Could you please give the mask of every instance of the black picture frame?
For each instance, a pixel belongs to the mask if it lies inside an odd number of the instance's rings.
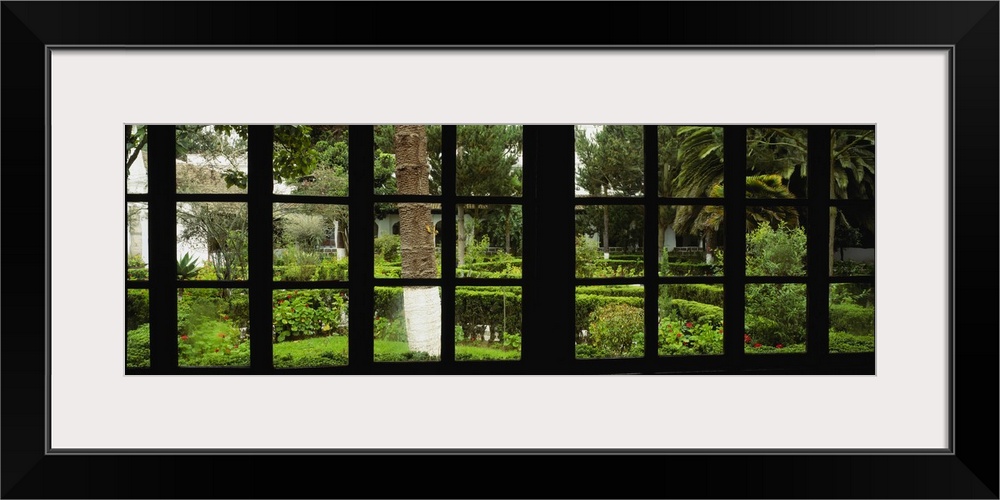
[[[998,223],[998,52],[1000,4],[993,2],[705,2],[584,4],[556,3],[548,11],[535,4],[487,5],[509,15],[455,25],[442,13],[460,4],[261,2],[240,3],[2,2],[3,134],[5,261],[2,350],[2,494],[3,498],[94,497],[307,497],[333,473],[339,482],[321,496],[656,497],[998,498],[997,320],[993,312],[998,300],[996,246]],[[148,454],[77,456],[47,454],[46,341],[47,279],[41,279],[46,254],[47,46],[192,45],[226,47],[265,46],[421,45],[434,46],[548,45],[555,39],[559,45],[627,46],[950,47],[952,66],[953,203],[952,208],[953,354],[951,447],[947,452],[922,454],[711,453],[634,456],[626,450],[592,457],[568,452],[502,454],[493,450],[469,458],[423,451],[419,459],[411,454],[305,455]],[[356,471],[381,470],[392,480],[370,486]],[[529,488],[533,484],[545,485],[547,492]]]

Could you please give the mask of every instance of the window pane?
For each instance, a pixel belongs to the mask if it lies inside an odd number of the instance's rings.
[[[835,283],[830,285],[830,323],[829,344],[831,353],[874,352],[875,314],[875,300],[874,287],[870,284],[848,283]]]
[[[522,267],[521,255],[522,249],[522,205],[457,204],[457,220],[464,220],[464,224],[456,224],[456,276],[480,278],[520,278]],[[440,234],[435,234],[436,243],[440,246]]]
[[[457,125],[456,178],[456,194],[462,196],[522,196],[522,127],[518,125]]]
[[[642,196],[644,192],[644,172],[643,127],[636,125],[577,125],[576,130],[576,196]]]
[[[807,129],[748,128],[747,135],[746,198],[806,198],[807,146]]]
[[[273,193],[280,194],[326,196],[348,196],[348,125],[275,125],[273,171],[275,179],[273,189]]]
[[[501,287],[469,286],[456,288],[455,305],[456,314],[455,323],[456,360],[520,360],[521,344],[521,287]]]
[[[658,234],[659,276],[723,276],[724,238],[725,233],[724,210],[721,205],[660,205],[658,216]]]
[[[349,240],[348,207],[344,205],[274,203],[273,208],[273,280],[278,281],[310,281],[333,280],[344,281],[348,279],[348,258]]]
[[[805,229],[807,226],[806,209],[800,207],[778,206],[770,207],[759,206],[747,208],[746,217],[747,232],[746,245],[746,276],[804,276],[806,272],[806,244],[807,238]]]
[[[209,280],[246,280],[248,276],[248,224],[246,203],[226,202],[179,202],[177,206],[177,243],[178,279]]]
[[[376,203],[374,209],[375,236],[374,247],[374,277],[379,278],[436,278],[441,276],[440,249],[440,234],[441,212],[439,204],[415,203]]]
[[[621,358],[642,357],[644,348],[644,314],[643,310],[644,288],[640,285],[615,285],[611,286],[576,286],[576,359],[605,358]]]
[[[832,276],[870,276],[875,274],[875,221],[874,206],[870,207],[830,207],[831,228],[833,232],[833,245],[831,249],[832,269]]]
[[[127,203],[126,220],[127,249],[126,254],[126,280],[148,280],[148,203],[144,202],[137,203]]]
[[[226,125],[181,125],[176,127],[176,185],[177,193],[245,193],[248,180],[247,127]]]
[[[711,355],[723,353],[723,284],[668,284],[659,286],[658,297],[659,322],[658,333],[658,349],[660,355]]]
[[[126,368],[145,368],[150,366],[149,336],[150,332],[149,317],[149,291],[145,289],[127,289],[126,294]]]
[[[148,193],[147,169],[148,151],[145,125],[125,125],[126,139],[125,150],[126,172],[126,193]]]
[[[832,133],[831,148],[831,199],[858,199],[871,200],[875,199],[875,130],[834,129]]]
[[[441,296],[439,287],[374,287],[374,358],[375,362],[404,361],[440,361],[441,321]]]
[[[658,195],[664,197],[700,197],[713,196],[713,191],[721,188],[724,175],[723,156],[723,127],[688,126],[658,126],[658,177],[659,181]]]
[[[643,275],[643,238],[644,234],[643,217],[644,207],[635,205],[590,205],[576,207],[576,278],[627,277],[639,277]]]
[[[375,135],[374,168],[374,177],[375,194],[385,195],[394,194],[408,194],[441,195],[441,125],[410,126],[401,134],[397,134],[397,129],[401,126],[387,125],[375,125],[374,130]],[[401,158],[397,153],[396,148],[397,138],[407,149]],[[400,171],[407,177],[401,180],[396,177]],[[405,165],[399,165],[399,159],[404,160]]]
[[[785,353],[800,353],[806,350],[806,284],[746,284],[746,303],[745,318],[746,332],[744,337],[745,351],[750,354]]]
[[[249,309],[249,293],[246,289],[200,288],[178,288],[178,320],[177,325],[179,366],[184,367],[211,366],[250,366]]]
[[[276,290],[272,291],[273,347],[274,368],[295,368],[348,365],[348,294],[346,289],[307,289],[303,290]]]

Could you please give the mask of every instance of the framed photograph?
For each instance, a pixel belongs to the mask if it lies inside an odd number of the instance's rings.
[[[489,484],[492,496],[524,495],[532,481],[553,484],[540,459],[574,464],[585,477],[557,481],[560,496],[997,498],[995,266],[981,245],[997,234],[998,2],[600,4],[581,13],[557,3],[551,14],[515,15],[521,4],[507,4],[522,32],[550,31],[560,16],[583,16],[570,44],[512,43],[502,22],[448,26],[441,24],[448,5],[343,3],[3,3],[8,270],[27,274],[10,279],[4,340],[3,496],[303,496],[303,473],[327,474],[332,466],[346,486],[365,487],[357,472],[382,466],[393,479],[377,495],[410,497]],[[655,262],[661,250],[641,243],[659,235],[652,219],[608,242],[608,207],[674,213],[694,209],[698,220],[712,219],[707,195],[617,191],[604,207],[603,259],[599,237],[602,204],[580,179],[587,147],[603,134],[728,134],[726,151],[743,151],[735,134],[766,138],[778,130],[761,165],[776,165],[775,151],[803,139],[832,140],[826,154],[810,151],[777,187],[809,201],[723,201],[725,210],[747,214],[748,228],[725,227],[725,239],[750,238],[749,221],[792,207],[806,232],[833,235],[866,212],[879,229],[838,237],[868,248],[879,267],[867,274],[845,270],[845,254],[866,249],[838,244],[841,264],[814,237],[797,266],[831,266],[831,273],[773,271],[780,257],[752,258],[750,247],[702,278],[674,277]],[[522,191],[505,191],[489,204],[432,171],[427,200],[402,188],[323,197],[298,186],[262,191],[245,176],[311,184],[278,156],[252,154],[273,144],[293,144],[298,124],[343,124],[343,182],[365,187],[373,181],[357,153],[378,148],[382,124],[437,124],[443,172],[461,162],[473,124],[516,124],[525,156],[510,165],[526,172]],[[194,315],[184,292],[216,292],[208,283],[143,275],[143,265],[121,273],[122,248],[150,263],[175,260],[188,230],[174,232],[182,213],[201,224],[193,205],[249,207],[249,265],[274,258],[275,280],[302,273],[301,240],[336,256],[322,261],[325,292],[291,278],[279,286],[245,268],[229,270],[228,242],[209,234],[204,257],[230,289],[217,288],[229,301],[210,313],[223,353],[206,348],[195,334],[203,324],[173,335],[150,335],[144,362],[126,342],[139,323],[121,302],[123,286],[150,299],[147,316]],[[809,331],[851,329],[853,315],[869,313],[871,346],[842,331],[814,337],[798,358],[769,302],[725,312],[726,325],[743,321],[744,339],[722,337],[722,307],[717,321],[655,318],[664,287],[743,301],[743,289],[808,286]],[[468,242],[440,247],[442,263],[455,259],[458,270],[393,281],[391,258],[357,259],[337,268],[349,234],[338,224],[363,213],[372,220],[352,234],[369,254],[374,236],[396,233],[411,205],[428,201],[427,238]],[[429,356],[440,363],[377,363],[395,360],[392,318],[376,305],[381,286],[437,287],[442,311],[437,332],[456,331]],[[343,332],[343,364],[336,354],[306,362],[275,326],[272,348],[246,352],[246,364],[218,368],[223,355],[239,356],[241,345],[270,345],[266,332],[230,320],[243,287],[247,324],[305,321],[293,307],[323,307],[314,331]],[[560,288],[638,287],[645,332],[613,352],[609,339],[618,326],[591,312],[589,325],[572,329],[574,306]],[[242,137],[251,159],[241,165],[238,152],[218,192],[182,191],[179,164],[196,176],[204,128],[174,136],[173,125],[238,125],[207,130]],[[558,242],[593,236],[596,262],[633,252],[638,268],[583,276]],[[512,248],[494,248],[465,234],[492,212],[499,222],[524,209]],[[460,315],[487,288],[504,287],[501,326],[484,327]],[[717,241],[702,234],[688,243],[674,220],[670,250],[697,249],[696,264],[709,269]],[[507,323],[507,299],[521,303],[526,332],[551,322],[548,341],[526,337]],[[524,264],[524,275],[466,265],[479,251]],[[121,165],[135,156],[149,169],[148,191],[124,186]],[[661,181],[653,172],[663,152],[638,148],[647,187]],[[434,206],[441,219],[474,210],[473,224],[433,227]],[[363,327],[346,321],[347,289],[355,311],[375,313]],[[852,196],[816,196],[841,175]],[[211,471],[213,491],[196,490],[185,478]],[[558,340],[576,335],[576,358],[562,359]],[[859,157],[836,163],[839,133]],[[310,224],[330,214],[325,237],[308,239]],[[726,179],[753,169],[726,155]],[[121,224],[135,210],[148,210],[149,226]],[[474,460],[473,474],[445,466],[443,459]],[[286,218],[259,237],[252,228]],[[675,362],[668,340],[689,359]]]

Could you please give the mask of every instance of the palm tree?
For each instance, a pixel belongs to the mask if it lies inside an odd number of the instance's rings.
[[[426,229],[433,226],[430,205],[426,203],[399,203],[400,232],[400,251],[402,259],[401,278],[436,278],[436,266],[433,234]],[[441,336],[440,297],[436,287],[403,287],[404,315],[409,347],[412,352],[425,352],[431,356],[440,356]],[[427,133],[424,125],[402,125],[395,127],[396,182],[399,194],[429,195],[429,166],[427,152]]]
[[[874,145],[874,130],[837,129],[833,131],[830,139],[831,157],[830,173],[831,199],[874,199],[874,180],[875,168]],[[835,238],[835,230],[838,220],[844,225],[851,226],[845,217],[834,207],[830,207],[828,272],[832,275]],[[874,213],[866,213],[864,218],[859,223],[863,225],[870,231],[874,231]]]

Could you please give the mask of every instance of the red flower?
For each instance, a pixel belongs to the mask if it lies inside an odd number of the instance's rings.
[[[682,333],[678,333],[676,336],[677,338],[681,338],[683,335]]]
[[[188,340],[188,336],[184,335],[183,335],[180,337],[182,341],[186,341]]]
[[[750,343],[751,341],[750,335],[746,334],[744,336],[745,343]]]
[[[223,319],[225,320],[229,320],[229,319],[228,315],[223,315]]]
[[[290,293],[289,295],[286,296],[286,299],[290,299],[291,297]]]
[[[775,347],[779,349],[782,349],[784,346],[780,343],[775,346]]]
[[[219,349],[217,348],[216,347],[215,352],[219,352]]]
[[[754,343],[754,348],[758,348],[762,347],[762,344],[758,343],[756,343],[755,345]]]
[[[692,322],[687,322],[686,325],[686,327],[690,328],[694,326],[693,325]]]

